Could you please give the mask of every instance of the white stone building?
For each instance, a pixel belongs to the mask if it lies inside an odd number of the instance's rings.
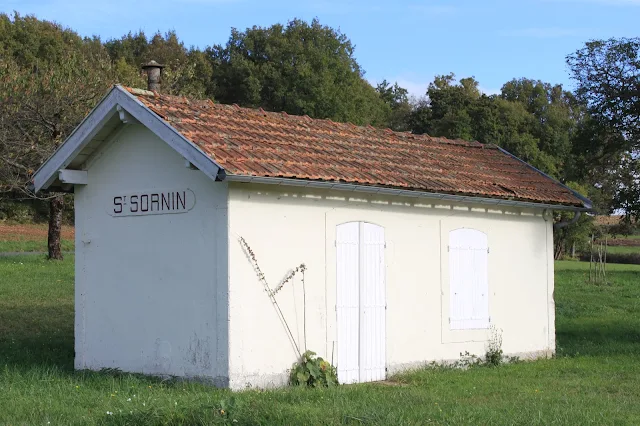
[[[403,133],[223,105],[115,86],[34,176],[34,188],[75,192],[76,232],[76,369],[118,368],[124,371],[198,378],[235,389],[286,384],[291,365],[306,347],[336,365],[342,383],[380,380],[398,370],[458,358],[461,352],[484,354],[491,326],[501,331],[505,353],[529,357],[549,356],[555,350],[552,210],[588,211],[591,202],[495,146]],[[272,289],[297,265],[304,263],[307,269],[285,284],[272,301],[239,239],[244,237]]]

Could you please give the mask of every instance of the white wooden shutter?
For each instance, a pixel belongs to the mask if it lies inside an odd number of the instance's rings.
[[[352,222],[338,225],[336,231],[336,251],[337,255],[336,264],[337,280],[336,284],[337,338],[337,365],[338,379],[340,383],[354,383],[359,381],[359,313],[360,309],[359,298],[359,222]]]
[[[385,247],[384,228],[374,224],[366,223],[361,223],[360,246],[361,265],[360,274],[360,382],[384,380],[386,375],[385,369],[386,363],[385,345],[386,341],[386,326],[385,262],[384,251]]]
[[[450,326],[451,330],[462,329],[480,329],[489,327],[488,284],[488,239],[485,233],[472,229],[457,229],[449,232],[449,266],[450,288]]]
[[[463,282],[463,278],[467,273],[464,258],[464,251],[461,249],[458,236],[456,231],[450,231],[449,240],[449,270],[450,292],[450,304],[449,315],[450,329],[455,330],[460,329],[464,329],[464,325],[465,311],[464,313],[465,298]]]

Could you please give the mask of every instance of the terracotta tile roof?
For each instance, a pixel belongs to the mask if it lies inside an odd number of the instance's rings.
[[[492,145],[403,133],[324,120],[214,103],[210,101],[201,101],[127,88],[134,95],[146,106],[169,123],[185,137],[193,142],[225,169],[226,174],[266,177],[278,177],[352,183],[431,192],[517,200],[545,203],[583,206],[582,201],[566,188]]]

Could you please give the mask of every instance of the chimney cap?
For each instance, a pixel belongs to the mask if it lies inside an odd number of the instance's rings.
[[[159,68],[161,69],[165,67],[165,65],[160,64],[154,60],[152,60],[146,64],[145,63],[142,67],[142,69],[155,68]]]

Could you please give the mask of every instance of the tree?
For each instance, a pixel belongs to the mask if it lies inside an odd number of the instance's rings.
[[[576,141],[576,148],[580,153],[577,157],[583,168],[588,170],[594,185],[598,190],[597,196],[602,209],[609,212],[618,209],[624,209],[627,222],[637,214],[640,195],[638,188],[638,157],[640,149],[640,38],[623,39],[596,40],[586,43],[584,47],[567,57],[567,62],[577,83],[577,96],[586,103],[589,115],[587,126]]]
[[[577,83],[577,95],[587,103],[590,113],[605,126],[613,130],[613,134],[619,134],[625,136],[611,141],[613,145],[607,151],[632,151],[640,149],[640,38],[623,39],[596,40],[587,42],[585,47],[568,56],[567,61],[573,77]]]
[[[480,93],[477,80],[465,77],[457,82],[453,74],[437,76],[429,86],[426,99],[422,100],[411,113],[410,123],[413,132],[495,144],[502,147],[538,168],[558,178],[564,178],[566,167],[572,163],[572,142],[581,114],[581,105],[570,92],[564,91],[562,87],[527,79],[515,79],[505,84],[500,96],[488,96]]]
[[[566,226],[558,229],[553,229],[554,239],[554,259],[558,260],[563,258],[569,251],[572,256],[574,249],[580,252],[588,252],[591,237],[596,231],[594,220],[594,216],[583,214],[577,221],[570,226]],[[555,223],[571,221],[576,213],[565,211],[556,211],[554,221]],[[567,185],[574,190],[584,195],[588,193],[586,185],[581,185],[575,182],[568,182]]]
[[[52,63],[61,64],[66,58],[67,51],[80,49],[84,42],[76,33],[53,22],[39,20],[33,16],[22,16],[16,12],[12,18],[6,14],[0,13],[0,57],[6,60],[10,58],[14,60],[17,66],[24,68],[36,68],[41,65]]]
[[[441,136],[456,139],[470,140],[475,139],[472,119],[470,113],[471,108],[480,96],[477,81],[473,78],[464,78],[456,83],[455,75],[452,73],[447,75],[437,76],[429,86],[427,92],[427,97],[418,103],[410,119],[411,126],[414,133],[426,133],[432,136]]]
[[[198,98],[212,97],[211,81],[212,75],[212,65],[203,51],[193,48],[187,49],[179,39],[175,31],[170,31],[164,34],[156,33],[149,40],[143,31],[136,33],[129,33],[119,39],[108,40],[104,45],[116,67],[117,78],[122,83],[130,86],[144,88],[146,84],[141,72],[141,66],[149,61],[154,60],[164,65],[162,88],[163,93]]]
[[[375,90],[363,77],[363,72],[354,57],[354,47],[345,35],[329,27],[321,25],[316,18],[310,23],[295,19],[285,26],[278,24],[265,28],[253,26],[243,32],[233,29],[226,46],[218,45],[205,49],[213,65],[213,97],[223,103],[232,103],[248,107],[260,107],[272,111],[281,111],[297,115],[308,115],[314,118],[326,118],[338,121],[359,124],[384,124],[388,109]]]
[[[571,155],[572,161],[565,170],[565,174],[569,180],[585,182],[589,184],[588,196],[594,203],[594,209],[600,214],[610,214],[615,210],[614,203],[615,195],[618,189],[618,179],[617,172],[624,153],[610,149],[615,145],[619,146],[625,142],[615,140],[623,137],[622,135],[614,133],[611,128],[604,126],[602,122],[587,114],[578,124],[575,134],[572,140],[572,151]]]
[[[407,90],[399,86],[397,82],[392,85],[386,80],[384,80],[376,86],[376,90],[382,100],[387,106],[389,110],[386,122],[387,127],[395,131],[406,131],[410,130],[410,123],[409,121],[413,106],[410,101]]]
[[[0,192],[25,197],[39,197],[50,201],[49,258],[61,260],[60,241],[62,202],[60,194],[34,194],[27,188],[33,173],[65,139],[105,92],[113,80],[111,63],[101,44],[92,39],[83,40],[71,33],[53,24],[30,17],[24,18],[15,15],[13,23],[4,15],[0,17],[0,37],[10,41],[0,62]],[[55,46],[52,56],[48,56],[50,46]]]
[[[573,160],[571,156],[573,143],[578,127],[584,117],[585,109],[583,104],[570,92],[563,89],[561,85],[554,85],[537,80],[525,79],[513,79],[502,87],[500,98],[522,105],[530,115],[526,131],[535,142],[536,146],[533,162],[535,166],[561,179],[566,179],[567,168]]]
[[[620,165],[615,174],[618,182],[618,187],[614,199],[613,208],[625,211],[624,221],[628,226],[633,222],[640,222],[640,157],[629,154],[625,154],[621,160]]]

